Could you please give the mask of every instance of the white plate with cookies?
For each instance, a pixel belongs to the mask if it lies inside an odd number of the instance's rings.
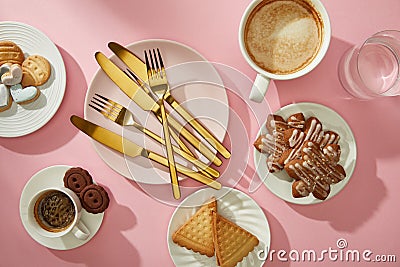
[[[232,256],[249,244],[241,239],[248,239],[248,235],[242,233],[246,231],[258,239],[258,244],[246,251],[244,257],[240,256],[239,262],[235,265],[239,267],[254,266],[263,266],[265,261],[265,257],[268,253],[271,240],[271,235],[268,221],[263,211],[255,201],[245,193],[233,188],[224,187],[220,190],[215,190],[210,188],[206,188],[195,192],[182,201],[173,214],[168,227],[167,240],[169,251],[175,266],[196,267],[202,266],[206,267],[217,266],[218,253],[224,254],[224,249]],[[230,236],[215,237],[212,227],[207,227],[207,220],[206,216],[201,216],[200,219],[186,226],[186,222],[192,218],[204,205],[208,205],[214,197],[216,201],[216,205],[214,209],[218,215],[223,217],[230,222],[227,228],[218,225],[217,229],[223,230],[224,234]],[[193,250],[177,244],[173,236],[185,226],[188,234],[184,239],[189,238],[189,242],[187,246],[194,240],[194,244],[198,244],[197,240],[209,250],[212,249],[208,253],[194,252]],[[213,245],[206,246],[209,235],[213,235],[211,242],[216,246],[222,245],[218,247],[219,252],[213,251],[215,249]],[[239,240],[234,236],[241,232]],[[228,241],[224,242],[223,238],[233,238]],[[223,257],[225,260],[230,257]]]
[[[29,134],[43,127],[54,115],[57,111],[61,103],[64,96],[66,85],[66,75],[65,66],[61,55],[55,44],[42,32],[32,26],[18,22],[8,21],[2,21],[0,25],[0,67],[3,68],[8,64],[15,64],[12,67],[19,65],[23,72],[22,77],[17,77],[21,73],[1,69],[0,96],[0,137],[17,137]],[[21,82],[15,84],[5,85],[5,81],[3,76],[9,75]]]
[[[283,107],[274,113],[284,119],[287,124],[289,117],[294,117],[291,115],[302,113],[306,122],[308,118],[317,118],[322,126],[322,132],[333,132],[340,136],[337,143],[340,153],[334,164],[344,169],[345,176],[342,180],[333,182],[333,178],[329,189],[327,197],[321,198],[315,191],[306,192],[303,197],[297,194],[295,182],[302,179],[296,180],[288,175],[287,171],[288,163],[284,164],[278,163],[281,169],[271,169],[272,164],[268,153],[261,152],[254,147],[254,157],[257,173],[268,189],[274,194],[287,202],[306,205],[320,203],[333,197],[341,191],[349,181],[353,173],[356,164],[357,152],[356,142],[354,136],[350,127],[344,119],[335,111],[325,106],[320,104],[304,102],[292,104]],[[268,132],[266,125],[270,122],[266,122],[260,130],[257,136],[264,135]],[[319,177],[315,178],[317,182]],[[328,168],[324,167],[324,171]],[[314,185],[314,188],[319,187]]]

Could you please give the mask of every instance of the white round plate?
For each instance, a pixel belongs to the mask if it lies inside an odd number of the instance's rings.
[[[72,232],[62,237],[56,238],[49,238],[41,235],[29,224],[28,217],[28,206],[31,199],[37,192],[49,187],[63,187],[63,178],[66,171],[72,167],[70,166],[56,165],[58,166],[51,166],[41,170],[32,176],[24,188],[20,200],[20,215],[23,225],[30,236],[38,243],[46,247],[57,250],[66,250],[75,248],[86,244],[98,231],[103,221],[104,213],[94,214],[89,213],[82,209],[81,219],[90,231],[89,237],[85,240],[81,240],[76,238]]]
[[[63,99],[66,85],[66,73],[64,63],[61,55],[55,44],[43,33],[37,29],[25,24],[18,22],[5,21],[0,23],[0,40],[6,40],[15,42],[23,51],[26,56],[37,54],[45,57],[51,63],[51,75],[48,81],[43,85],[38,87],[41,93],[40,97],[32,103],[25,105],[20,105],[13,102],[11,108],[0,113],[0,137],[15,137],[27,135],[39,129],[47,123],[54,115],[58,109]]]
[[[332,130],[338,133],[340,136],[339,144],[341,148],[341,157],[339,162],[344,168],[346,172],[346,178],[342,181],[331,186],[331,192],[325,201],[331,198],[340,192],[350,180],[356,164],[357,150],[355,139],[350,127],[340,115],[331,109],[323,105],[314,103],[298,103],[284,106],[274,114],[281,116],[286,119],[291,115],[295,113],[302,112],[306,118],[313,116],[317,117],[321,121],[324,130]],[[317,199],[310,194],[308,197],[296,198],[292,197],[292,185],[293,179],[289,177],[284,170],[277,173],[269,173],[266,162],[267,156],[254,149],[254,157],[256,169],[259,176],[269,190],[280,198],[288,202],[298,204],[315,204],[323,201]],[[265,122],[257,136],[266,133]]]
[[[259,239],[259,245],[246,257],[236,266],[240,267],[251,266],[262,266],[265,261],[259,259],[257,254],[266,255],[270,246],[271,238],[269,224],[263,211],[253,199],[241,191],[225,187],[217,191],[209,188],[203,189],[196,192],[187,197],[177,208],[174,212],[170,220],[168,228],[167,239],[168,246],[171,257],[177,267],[202,267],[200,266],[208,267],[217,266],[215,257],[208,257],[179,246],[172,241],[172,234],[182,225],[198,210],[200,206],[214,196],[217,200],[217,207],[218,213],[254,235]]]
[[[223,140],[226,133],[229,115],[229,108],[228,99],[225,89],[215,84],[223,84],[214,68],[210,63],[209,73],[213,80],[214,84],[209,83],[184,83],[186,75],[180,67],[186,62],[207,61],[204,57],[188,46],[173,41],[156,39],[137,42],[126,46],[130,50],[139,57],[143,58],[144,50],[159,48],[162,54],[172,95],[192,114],[198,118],[200,122],[216,136],[219,140]],[[104,117],[99,113],[88,106],[93,96],[97,93],[121,104],[134,113],[135,119],[147,128],[162,136],[162,126],[153,115],[142,110],[112,82],[108,76],[100,69],[95,75],[87,92],[84,110],[86,119],[113,131],[148,149],[160,154],[164,154],[161,146],[150,139],[132,127],[122,127]],[[143,157],[126,158],[120,153],[114,151],[93,140],[94,147],[101,158],[114,170],[127,178],[146,184],[166,184],[170,183],[168,169],[154,170],[153,163]],[[114,54],[109,58],[122,68],[126,68]],[[190,79],[195,78],[197,70],[185,69],[186,73],[191,75]]]

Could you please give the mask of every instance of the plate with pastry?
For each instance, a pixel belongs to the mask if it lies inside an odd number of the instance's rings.
[[[338,194],[350,180],[356,164],[357,152],[356,142],[350,127],[338,113],[324,105],[304,102],[285,106],[273,114],[269,115],[265,123],[260,130],[254,143],[254,157],[257,173],[268,189],[277,196],[288,202],[298,204],[315,204],[329,199]]]
[[[61,54],[56,46],[44,33],[29,25],[18,22],[4,21],[0,23],[0,137],[17,137],[29,134],[43,127],[54,115],[57,111],[61,103],[64,96],[66,84],[66,75],[65,66]]]
[[[171,218],[168,229],[167,240],[170,255],[176,266],[191,266],[195,267],[202,266],[262,266],[265,261],[262,256],[267,254],[271,239],[268,221],[263,211],[253,199],[239,190],[225,187],[218,191],[207,188],[200,190],[187,197],[177,208]]]

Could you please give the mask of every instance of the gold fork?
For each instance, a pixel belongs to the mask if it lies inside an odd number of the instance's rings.
[[[129,78],[133,80],[150,96],[156,101],[157,101],[157,97],[153,95],[141,80],[137,77],[135,73],[134,73],[129,69],[125,69],[127,70],[123,71]],[[179,137],[174,131],[174,130],[170,128],[170,134],[172,138],[176,141],[180,148],[189,154],[194,157],[194,155],[193,153],[187,146]]]
[[[150,50],[149,52],[151,60],[151,67],[148,57],[146,50],[145,52],[145,58],[149,85],[154,94],[158,96],[157,104],[159,104],[161,113],[163,129],[165,139],[167,155],[171,181],[173,192],[175,199],[180,199],[180,191],[175,163],[173,152],[168,124],[168,120],[166,114],[164,103],[164,96],[169,89],[163,62],[159,49],[157,48],[158,58],[153,48],[153,55]]]
[[[89,106],[101,114],[108,119],[122,126],[132,126],[134,127],[162,145],[165,145],[165,140],[161,137],[155,133],[145,127],[136,121],[133,115],[130,111],[120,104],[97,93],[92,98]],[[200,172],[209,177],[219,177],[220,173],[216,170],[210,167],[204,163],[186,152],[175,146],[172,146],[174,152],[181,156],[192,163],[198,168]]]

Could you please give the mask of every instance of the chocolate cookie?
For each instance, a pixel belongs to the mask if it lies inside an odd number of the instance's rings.
[[[296,113],[291,115],[287,120],[287,123],[289,127],[298,129],[302,130],[304,128],[305,120],[304,114],[300,112],[301,113]]]
[[[311,192],[317,199],[325,200],[328,196],[330,192],[330,185],[335,184],[343,180],[346,176],[345,170],[341,165],[337,164],[339,159],[338,154],[340,154],[340,149],[339,145],[331,145],[327,147],[327,151],[325,152],[320,149],[318,143],[311,141],[306,141],[301,148],[302,154],[301,159],[296,159],[291,161],[285,165],[285,169],[288,175],[296,180],[302,181],[302,183],[299,182],[293,185],[292,190],[293,197],[302,197],[306,196]]]
[[[103,187],[100,186],[95,184],[93,184],[85,187],[80,193],[80,197],[82,206],[87,212],[95,214],[103,212],[108,208],[109,203],[109,199],[108,194]]]
[[[75,167],[70,169],[65,173],[63,181],[64,181],[64,185],[65,187],[70,189],[76,193],[77,194],[78,194],[87,186],[93,184],[93,181],[91,176],[88,171],[79,167]]]
[[[273,133],[275,131],[282,132],[288,128],[287,122],[286,122],[284,118],[278,115],[273,115],[269,114],[267,118],[266,127],[269,133]]]

